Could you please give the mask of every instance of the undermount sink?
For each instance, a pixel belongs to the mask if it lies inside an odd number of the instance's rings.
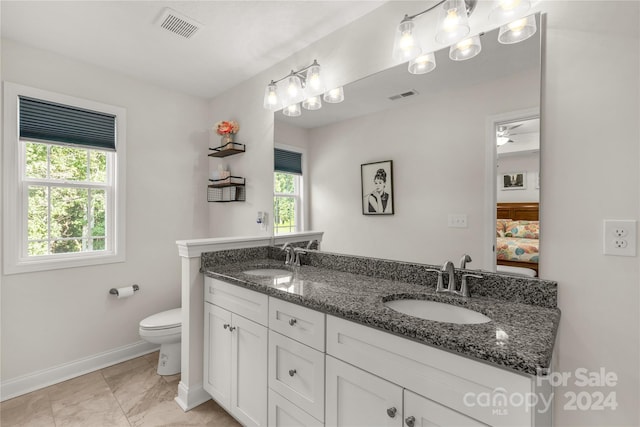
[[[490,318],[476,311],[453,305],[428,300],[414,299],[400,299],[385,302],[384,305],[403,314],[433,321],[461,324],[476,324],[490,322]]]
[[[268,268],[259,269],[247,270],[243,271],[244,274],[258,276],[271,277],[275,278],[292,276],[292,272],[288,270],[275,268],[273,269]]]

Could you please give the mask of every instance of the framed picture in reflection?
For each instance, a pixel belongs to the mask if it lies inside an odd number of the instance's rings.
[[[361,166],[362,209],[364,215],[394,215],[393,194],[393,179],[392,160],[363,164]]]
[[[526,172],[514,172],[512,173],[503,174],[500,181],[501,185],[501,190],[522,190],[526,189]]]

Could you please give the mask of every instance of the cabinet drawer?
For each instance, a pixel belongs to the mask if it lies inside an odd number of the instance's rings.
[[[269,367],[268,371],[269,381],[269,387],[319,420],[324,420],[324,383],[325,377],[324,354],[314,349],[290,339],[273,331],[269,331]]]
[[[205,301],[212,303],[260,324],[264,326],[268,325],[268,296],[264,294],[250,290],[215,279],[209,277],[205,277]]]
[[[415,419],[413,425],[420,427],[425,426],[445,426],[468,427],[486,427],[486,424],[480,422],[416,394],[408,390],[404,390],[404,411],[403,415],[405,420],[409,418]]]
[[[325,425],[272,390],[269,390],[269,421],[268,425],[271,427],[322,427]]]
[[[327,353],[367,371],[407,388],[425,397],[489,425],[502,426],[522,426],[531,425],[532,418],[531,409],[524,405],[505,405],[495,408],[489,405],[477,404],[474,398],[486,396],[491,401],[506,402],[510,396],[517,395],[525,396],[533,391],[533,377],[509,372],[499,368],[365,326],[331,316],[327,316]]]
[[[275,298],[269,297],[269,328],[302,343],[324,352],[325,346],[325,314],[317,311],[313,310]]]

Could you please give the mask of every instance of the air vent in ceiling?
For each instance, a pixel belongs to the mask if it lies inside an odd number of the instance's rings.
[[[192,37],[203,25],[193,19],[186,16],[170,8],[165,8],[156,23],[161,27],[175,34],[188,39]]]
[[[415,90],[412,89],[412,90],[399,94],[389,97],[389,99],[393,101],[411,96],[417,95],[420,93]]]

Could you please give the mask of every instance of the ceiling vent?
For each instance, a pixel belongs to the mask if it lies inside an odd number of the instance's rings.
[[[177,35],[188,39],[192,37],[197,31],[203,27],[202,24],[170,8],[165,8],[156,23],[161,27]]]
[[[389,97],[389,99],[393,101],[404,98],[416,95],[420,94],[419,93],[418,91],[412,89],[412,90],[399,94]]]

